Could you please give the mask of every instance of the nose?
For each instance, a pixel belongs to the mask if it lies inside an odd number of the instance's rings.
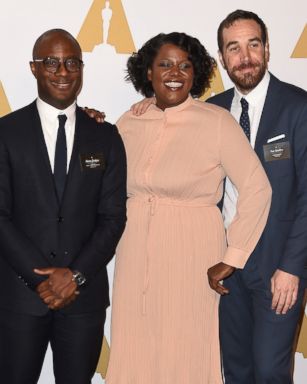
[[[65,65],[64,61],[60,61],[59,63],[59,67],[57,69],[56,74],[59,75],[63,75],[61,76],[67,75],[68,72]]]
[[[242,47],[240,51],[241,57],[241,61],[248,62],[250,61],[250,52],[248,47],[243,47],[243,49]]]
[[[178,65],[174,64],[174,66],[173,64],[170,70],[170,73],[174,75],[177,75],[180,71],[180,69]]]

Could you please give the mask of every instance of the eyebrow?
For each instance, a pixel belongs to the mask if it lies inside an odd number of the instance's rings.
[[[176,59],[173,57],[164,57],[166,58],[161,58],[160,61],[171,61]],[[183,62],[186,61],[190,61],[192,60],[188,57],[185,59],[179,60]]]
[[[262,41],[259,37],[255,37],[248,40],[249,44],[250,42],[254,42],[256,41],[262,43]],[[237,41],[231,41],[229,42],[228,42],[225,48],[225,49],[229,48],[229,46],[240,43]]]

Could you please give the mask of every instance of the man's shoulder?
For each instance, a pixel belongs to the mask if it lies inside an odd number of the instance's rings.
[[[30,104],[23,107],[7,114],[0,118],[0,124],[2,125],[10,122],[10,123],[16,120],[17,121],[23,119],[27,117],[31,117],[32,116],[36,109],[37,112],[35,101]]]
[[[115,129],[115,125],[105,121],[103,123],[99,122],[97,122],[95,118],[90,117],[81,107],[77,106],[76,113],[76,118],[78,122],[83,124],[90,125],[93,127],[100,128],[105,128],[108,130],[113,130]]]
[[[30,104],[8,114],[0,118],[0,132],[2,137],[18,137],[21,132],[25,132],[25,127],[30,125],[34,122],[37,117],[38,119],[38,114],[35,101]]]
[[[286,103],[291,104],[301,103],[305,104],[307,101],[307,92],[303,89],[293,84],[288,83],[280,80],[273,75],[271,73],[271,77],[269,87],[269,91],[275,92],[279,94],[280,97],[283,97]]]
[[[215,95],[211,97],[206,100],[209,104],[210,103],[229,109],[230,106],[233,98],[234,96],[234,88],[232,88],[225,91]]]
[[[112,138],[114,134],[118,132],[117,129],[116,125],[110,123],[106,121],[102,123],[97,122],[94,117],[92,118],[85,112],[79,107],[77,107],[76,116],[76,123],[82,130],[88,134],[93,135],[99,138],[101,137],[105,139],[109,137],[110,138]]]

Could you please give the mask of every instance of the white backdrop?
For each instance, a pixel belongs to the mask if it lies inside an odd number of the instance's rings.
[[[160,32],[183,31],[200,39],[211,54],[217,58],[216,30],[220,21],[230,12],[238,8],[251,10],[259,14],[267,25],[269,30],[271,53],[270,70],[281,79],[307,89],[307,48],[303,58],[291,58],[292,53],[304,30],[307,20],[307,4],[306,0],[227,0],[216,0],[212,2],[204,0],[176,0],[171,1],[161,0],[148,1],[144,0],[110,0],[110,6],[113,10],[109,36],[111,41],[116,34],[123,43],[124,48],[119,48],[119,43],[111,43],[114,47],[101,45],[102,40],[98,41],[89,52],[84,52],[85,72],[83,90],[79,97],[79,104],[93,107],[105,111],[110,122],[114,122],[134,102],[140,98],[130,85],[123,81],[125,64],[131,50],[131,38],[129,47],[129,30],[135,47],[139,48],[147,39]],[[45,30],[57,27],[66,29],[77,37],[82,29],[88,43],[94,42],[95,29],[101,28],[101,18],[100,13],[105,4],[105,0],[29,0],[25,1],[9,0],[1,0],[0,11],[0,39],[1,43],[0,76],[0,110],[14,110],[32,101],[36,95],[36,84],[30,72],[28,63],[30,59],[34,41]],[[307,363],[302,354],[296,353],[295,384],[306,384]],[[41,384],[53,383],[51,356],[48,351],[40,381]],[[224,87],[229,88],[231,84],[225,72],[220,68]],[[99,375],[95,375],[93,383],[104,383]],[[109,335],[110,314],[105,325],[107,335]],[[113,271],[113,262],[109,269],[111,282]],[[91,8],[91,17],[86,18]]]

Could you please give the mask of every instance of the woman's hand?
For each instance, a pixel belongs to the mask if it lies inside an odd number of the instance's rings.
[[[151,104],[156,104],[156,98],[154,97],[150,97],[152,98],[145,98],[139,102],[136,103],[132,105],[130,109],[133,113],[134,115],[138,116],[144,114],[147,110]]]
[[[209,284],[211,288],[221,295],[224,295],[229,293],[229,289],[225,288],[221,283],[222,280],[230,276],[235,270],[235,268],[222,262],[221,262],[217,264],[208,269],[207,273],[208,277]]]
[[[89,117],[94,118],[95,118],[96,122],[101,123],[103,123],[106,116],[104,112],[101,112],[92,108],[85,107],[81,108],[87,113]]]

